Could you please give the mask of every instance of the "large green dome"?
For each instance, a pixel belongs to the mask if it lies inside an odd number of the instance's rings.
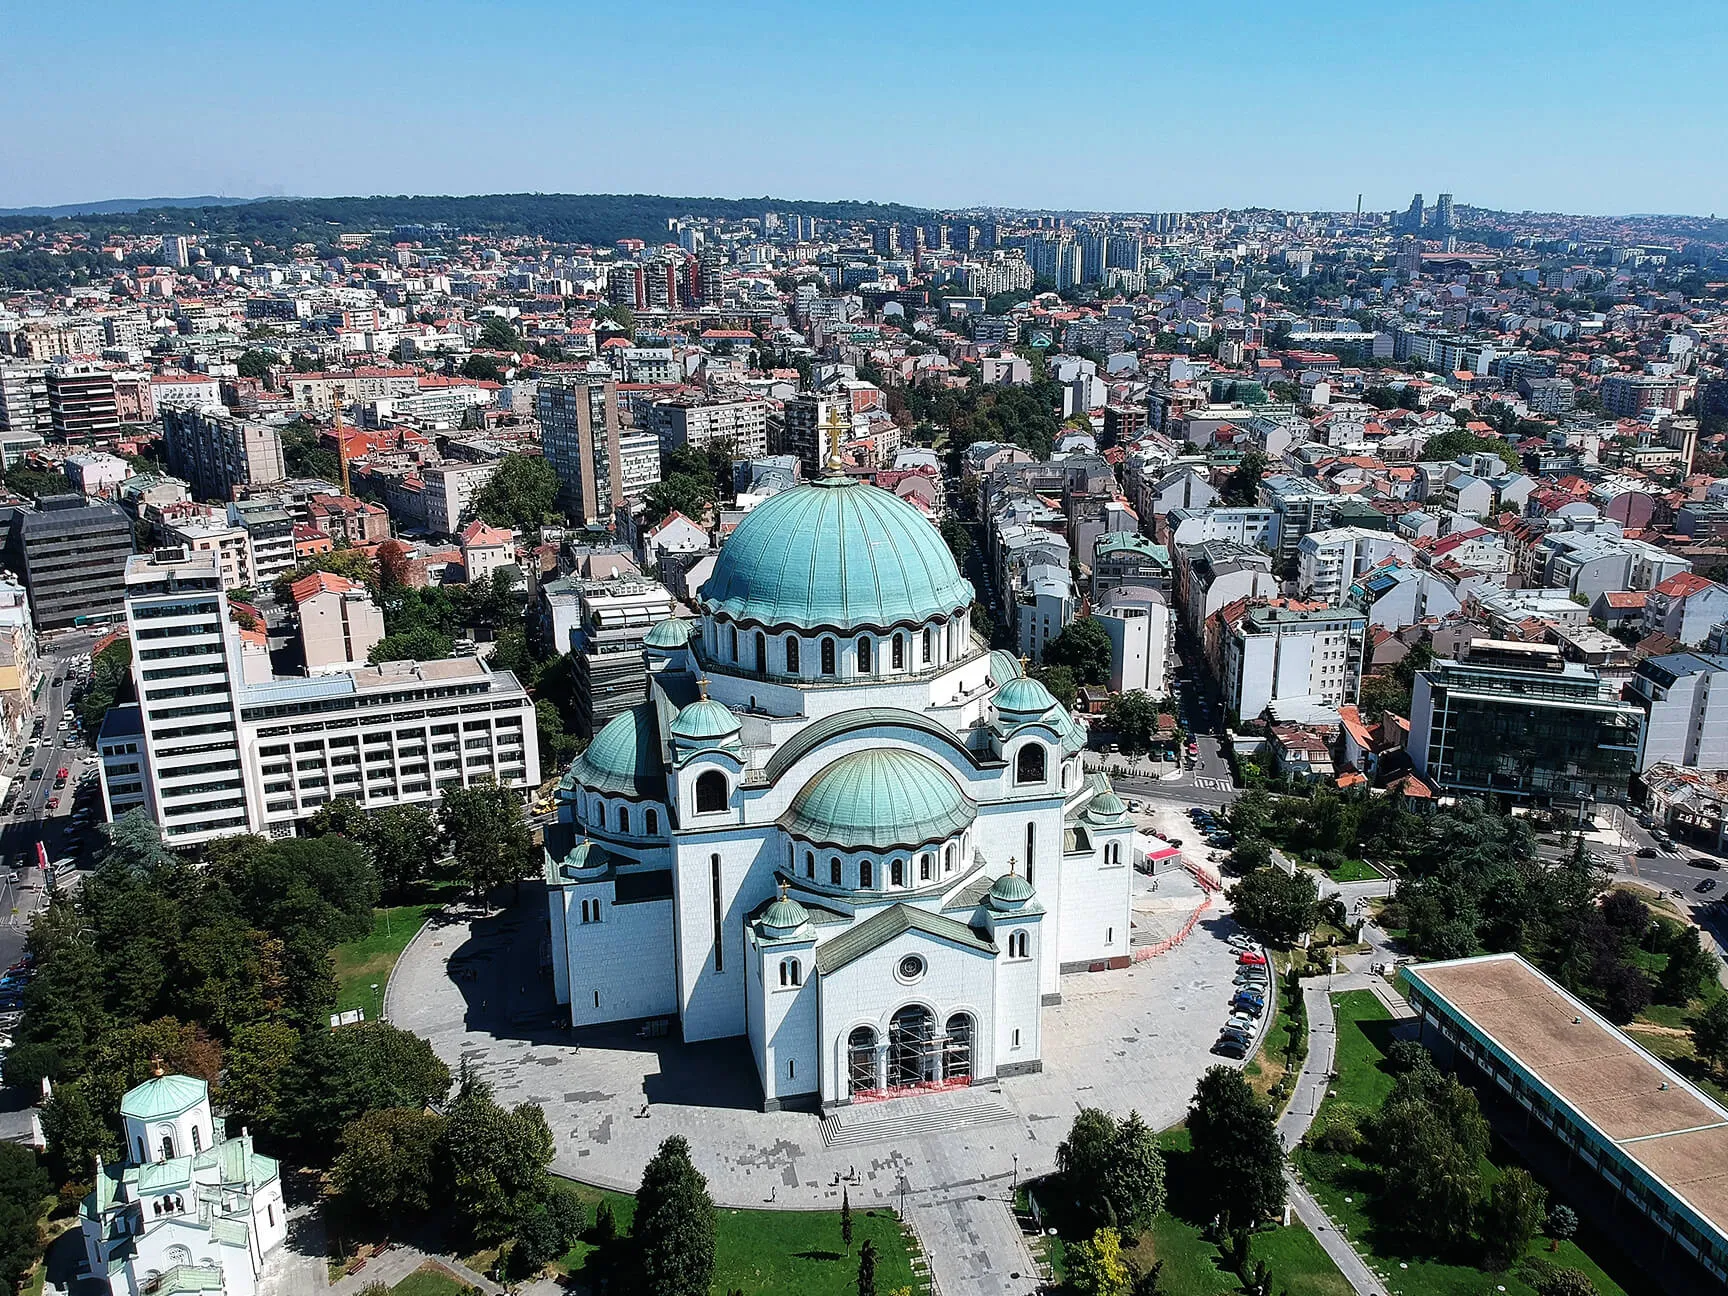
[[[855,630],[925,622],[964,611],[973,600],[973,588],[961,575],[942,536],[915,507],[890,492],[850,479],[831,477],[771,496],[748,513],[723,547],[713,572],[699,591],[705,611],[772,628]]]
[[[659,754],[660,744],[653,705],[643,704],[632,708],[609,721],[571,765],[563,783],[580,785],[595,791],[658,799],[665,794],[665,782]]]
[[[798,793],[782,821],[789,833],[811,842],[848,849],[909,849],[950,838],[972,824],[977,811],[949,774],[928,757],[895,748],[853,752],[829,765]]]

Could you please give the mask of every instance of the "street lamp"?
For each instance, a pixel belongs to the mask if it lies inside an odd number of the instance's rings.
[[[377,1008],[377,1015],[378,1019],[382,1019],[382,1008],[381,997],[379,993],[380,988],[378,983],[371,983],[370,988],[373,994]]]

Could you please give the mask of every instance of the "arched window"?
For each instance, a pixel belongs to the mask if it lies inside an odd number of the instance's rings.
[[[728,625],[730,657],[736,663],[739,658],[739,639],[736,625]]]
[[[796,674],[800,671],[799,658],[799,639],[794,635],[787,635],[785,642],[785,669],[788,674]]]
[[[813,879],[815,875],[815,864],[813,852],[807,851],[805,857],[805,877]]]
[[[801,985],[801,962],[795,958],[789,958],[781,961],[779,968],[780,986],[785,987],[796,987]]]
[[[754,636],[755,646],[755,664],[758,671],[765,673],[768,669],[767,652],[765,635],[761,632],[757,632]]]
[[[722,811],[728,807],[729,791],[726,778],[722,772],[711,770],[700,774],[696,782],[696,809],[699,814]]]
[[[200,1129],[194,1124],[191,1128],[190,1133],[194,1154],[199,1154],[202,1150]]]
[[[139,1135],[138,1142],[138,1153],[139,1163],[143,1164],[148,1162],[148,1154],[145,1141],[143,1137]]]
[[[1091,844],[1089,835],[1083,827],[1076,827],[1074,831],[1075,837],[1075,847],[1077,851],[1085,852],[1091,850]],[[1108,856],[1106,852],[1106,862],[1108,862]]]
[[[974,1030],[972,1017],[968,1014],[956,1013],[948,1019],[945,1029],[945,1041],[943,1047],[943,1071],[941,1079],[948,1082],[969,1081],[972,1073],[972,1045]]]
[[[628,834],[630,830],[629,812],[627,806],[619,805],[617,813],[617,828],[620,834]]]
[[[923,882],[931,880],[932,874],[932,858],[930,854],[926,853],[920,856],[919,863],[919,880]]]
[[[830,863],[830,880],[832,885],[838,886],[842,884],[842,865],[839,857],[832,857]]]
[[[175,1155],[174,1142],[171,1134],[163,1134],[161,1140],[162,1155],[164,1160],[173,1160]]]
[[[821,640],[820,649],[820,662],[822,676],[833,676],[836,672],[836,658],[837,648],[835,640],[830,637],[825,637]]]
[[[1025,840],[1025,858],[1024,863],[1027,882],[1034,883],[1035,824],[1029,822],[1026,827]]]
[[[954,871],[956,855],[956,850],[954,845],[951,843],[945,847],[944,854],[944,873],[950,873]]]
[[[659,831],[657,810],[651,807],[645,810],[645,834],[650,837],[657,836]]]
[[[857,642],[857,652],[858,668],[861,673],[869,673],[872,669],[872,642],[868,636],[861,636]]]
[[[877,1071],[877,1038],[875,1030],[868,1026],[859,1026],[850,1032],[848,1039],[848,1077],[849,1091],[853,1094],[875,1090],[880,1087]]]
[[[927,626],[922,633],[922,656],[921,661],[923,665],[928,665],[932,662],[934,631]]]
[[[895,858],[890,865],[890,877],[891,885],[896,888],[905,886],[904,861]]]
[[[897,632],[893,637],[891,645],[891,664],[893,669],[898,670],[904,669],[905,663],[905,636]]]
[[[1036,742],[1028,742],[1021,747],[1018,753],[1016,763],[1016,783],[1042,783],[1046,777],[1046,757],[1043,745]]]
[[[590,812],[590,822],[597,827],[604,827],[604,804],[597,798],[591,803]]]
[[[873,866],[871,861],[866,860],[859,863],[859,885],[861,889],[870,889],[874,888],[873,873]]]
[[[1010,958],[1024,958],[1028,957],[1029,944],[1028,935],[1025,931],[1017,931],[1010,934],[1008,945]]]

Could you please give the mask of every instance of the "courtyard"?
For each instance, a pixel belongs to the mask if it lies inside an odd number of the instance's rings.
[[[595,1186],[633,1192],[653,1151],[669,1134],[684,1134],[718,1204],[734,1207],[836,1208],[844,1190],[854,1205],[934,1206],[964,1197],[1006,1197],[1015,1179],[1049,1171],[1075,1112],[1082,1106],[1138,1111],[1157,1128],[1180,1120],[1226,1013],[1235,967],[1230,918],[1208,908],[1188,940],[1128,969],[1063,976],[1061,1004],[1044,1009],[1044,1070],[990,1085],[845,1106],[824,1117],[805,1112],[762,1112],[755,1069],[742,1039],[685,1045],[674,1025],[658,1036],[638,1024],[571,1031],[562,1025],[546,967],[545,892],[525,884],[520,904],[499,912],[454,912],[426,927],[403,953],[388,986],[386,1010],[391,1021],[426,1038],[453,1070],[466,1063],[505,1103],[540,1103],[557,1139],[554,1170]],[[1140,881],[1135,927],[1158,940],[1200,905],[1202,896],[1185,874],[1176,871]]]

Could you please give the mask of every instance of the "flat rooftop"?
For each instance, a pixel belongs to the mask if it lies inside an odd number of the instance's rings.
[[[1405,975],[1427,989],[1572,1109],[1580,1124],[1591,1127],[1686,1202],[1720,1237],[1728,1237],[1728,1111],[1517,955],[1505,954],[1408,967]]]

